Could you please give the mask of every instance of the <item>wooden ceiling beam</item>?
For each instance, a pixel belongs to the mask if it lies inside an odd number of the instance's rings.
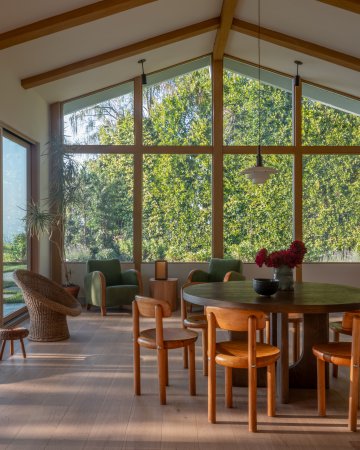
[[[346,10],[355,13],[360,14],[360,4],[359,0],[317,0],[319,1],[326,4]]]
[[[21,84],[23,88],[27,89],[35,87],[73,75],[108,64],[136,55],[140,54],[202,34],[217,29],[220,23],[220,18],[214,18],[179,29],[133,44],[102,54],[58,68],[47,72],[38,74],[21,80]]]
[[[0,34],[0,50],[61,31],[112,15],[156,1],[157,0],[103,0],[73,10],[32,23],[4,33]]]
[[[220,22],[220,26],[217,32],[214,44],[213,52],[213,56],[214,60],[222,60],[224,55],[225,50],[228,38],[231,28],[237,4],[237,0],[223,0]]]
[[[296,51],[338,65],[357,71],[360,71],[360,59],[356,57],[333,50],[316,44],[265,28],[261,27],[260,30],[260,39],[270,43]],[[250,23],[234,18],[233,21],[232,30],[257,38],[259,37],[259,29],[258,25]]]

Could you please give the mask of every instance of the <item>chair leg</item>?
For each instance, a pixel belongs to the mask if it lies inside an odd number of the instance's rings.
[[[106,316],[106,307],[105,306],[101,306],[101,314],[102,316]]]
[[[14,342],[11,338],[10,343],[10,349],[11,349],[10,351],[11,355],[14,355]]]
[[[140,369],[140,347],[138,343],[134,340],[133,349],[133,355],[134,375],[134,391],[135,395],[141,395],[141,390]]]
[[[3,340],[2,342],[0,354],[0,360],[2,360],[3,355],[6,343],[6,340]]]
[[[249,426],[249,432],[257,432],[257,371],[256,367],[251,367],[248,371],[248,404]]]
[[[337,378],[338,376],[338,366],[335,364],[333,364],[332,370],[332,374],[334,378]],[[334,331],[334,342],[339,342],[340,335],[339,334],[337,331]]]
[[[158,372],[159,386],[160,404],[165,406],[166,402],[166,350],[162,349],[158,350],[157,349],[158,361]]]
[[[225,367],[225,405],[228,409],[233,407],[232,398],[232,368],[230,367]]]
[[[20,342],[22,351],[23,357],[26,358],[26,353],[24,344],[23,339],[24,338],[20,338]]]
[[[358,407],[359,389],[359,367],[352,365],[350,369],[350,384],[349,407],[349,430],[355,432],[357,428],[357,411]]]
[[[183,365],[184,369],[187,369],[188,367],[188,348],[186,345],[183,349]]]
[[[196,395],[196,384],[195,363],[195,343],[193,343],[189,345],[188,353],[189,351],[189,389],[191,397]]]
[[[270,344],[271,339],[270,336],[270,317],[267,321],[266,319],[265,326],[266,342],[268,344]]]
[[[91,308],[91,304],[87,304],[86,307],[87,310],[89,311]]]
[[[262,345],[264,342],[264,329],[260,329],[262,330],[259,330],[259,341]]]
[[[277,414],[275,413],[276,407],[276,393],[275,372],[275,363],[272,364],[268,366],[267,367],[267,409],[268,415],[269,417],[273,417]]]
[[[207,349],[208,335],[207,328],[204,328],[202,331],[202,342],[203,362],[203,374],[204,376],[208,376],[208,366],[207,353]]]
[[[300,322],[297,322],[293,324],[293,359],[294,363],[297,362],[300,356]]]
[[[211,423],[216,423],[216,364],[214,358],[209,358],[208,361],[208,421]]]
[[[318,415],[321,416],[325,416],[326,414],[326,410],[325,387],[325,362],[318,358],[317,359],[317,386],[318,408]]]
[[[166,386],[169,386],[169,377],[168,360],[168,350],[165,350],[165,364],[166,380]]]

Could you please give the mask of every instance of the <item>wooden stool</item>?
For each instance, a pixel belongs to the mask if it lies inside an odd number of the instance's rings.
[[[3,340],[0,353],[0,360],[2,360],[3,355],[5,347],[7,340],[10,340],[10,352],[12,356],[14,353],[14,340],[20,340],[21,347],[22,349],[23,357],[26,358],[26,354],[23,339],[28,336],[29,332],[26,328],[16,328],[12,329],[0,329],[0,340]]]

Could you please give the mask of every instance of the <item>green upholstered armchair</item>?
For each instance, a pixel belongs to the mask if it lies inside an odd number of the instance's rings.
[[[207,272],[202,270],[196,269],[191,271],[186,282],[188,283],[201,282],[217,282],[238,281],[246,279],[242,274],[242,264],[240,260],[212,258],[209,264],[209,268]]]
[[[135,298],[135,295],[142,295],[142,282],[140,273],[136,270],[132,269],[128,270],[122,272],[119,259],[112,259],[110,260],[88,260],[87,265],[87,272],[84,284],[87,307],[90,308],[91,305],[97,306],[101,308],[101,315],[106,316],[106,307],[126,305],[130,305]]]

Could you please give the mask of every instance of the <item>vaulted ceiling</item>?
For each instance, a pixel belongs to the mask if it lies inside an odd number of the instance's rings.
[[[149,73],[213,52],[216,58],[221,58],[223,53],[254,63],[258,62],[258,15],[257,0],[105,0],[101,1],[77,0],[48,1],[44,0],[4,0],[0,20],[0,64],[6,64],[25,89],[34,89],[50,103],[67,99],[130,79],[140,73],[139,58],[146,58],[145,69]],[[261,0],[260,14],[261,34],[261,65],[288,74],[295,74],[294,60],[302,60],[301,75],[308,81],[355,96],[360,98],[360,9],[358,0]]]

